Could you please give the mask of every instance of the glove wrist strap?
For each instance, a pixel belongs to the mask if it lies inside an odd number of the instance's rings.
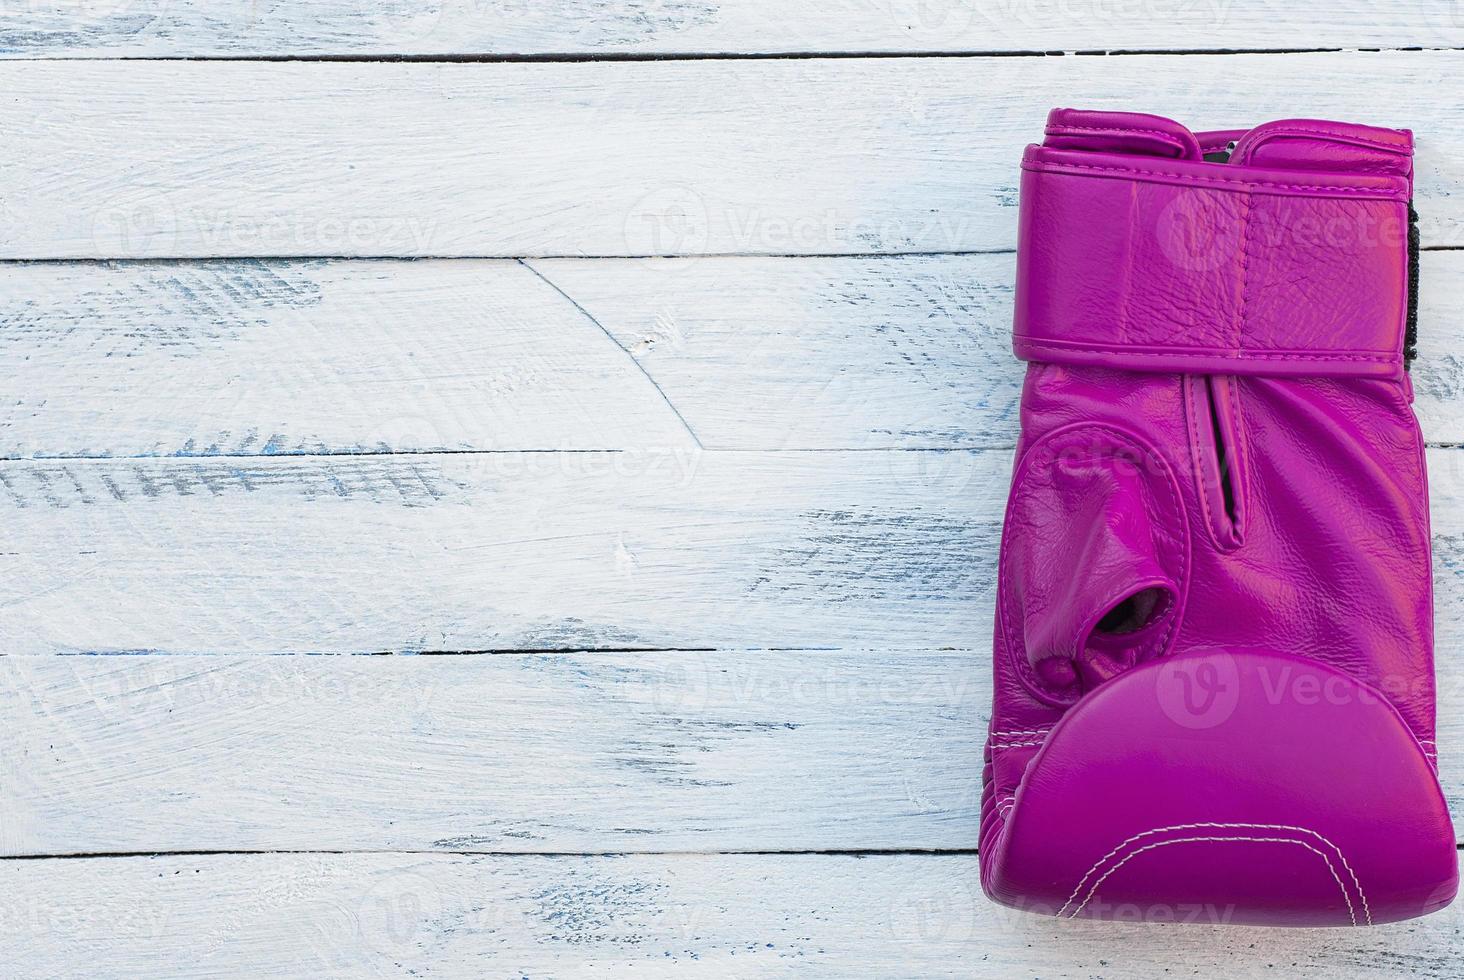
[[[1123,153],[1031,146],[1023,159],[1014,348],[1024,360],[1113,367],[1141,371],[1251,375],[1402,377],[1409,284],[1409,178],[1394,173],[1285,170]]]

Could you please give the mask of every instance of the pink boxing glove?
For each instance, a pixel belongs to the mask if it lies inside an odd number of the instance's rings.
[[[992,719],[985,757],[980,852],[982,887],[998,903],[1064,917],[1329,926],[1379,924],[1445,907],[1457,889],[1456,841],[1436,776],[1430,547],[1424,452],[1406,373],[1416,306],[1417,242],[1411,223],[1411,133],[1316,120],[1279,120],[1247,131],[1195,133],[1170,120],[1143,114],[1053,110],[1044,141],[1023,156],[1014,349],[1028,364],[1017,453],[1000,554]]]

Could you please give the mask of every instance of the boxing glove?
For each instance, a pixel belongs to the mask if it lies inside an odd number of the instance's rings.
[[[1455,838],[1436,776],[1430,542],[1424,454],[1407,373],[1416,308],[1417,238],[1411,219],[1412,139],[1410,132],[1298,118],[1240,131],[1194,133],[1172,120],[1134,113],[1053,110],[1043,144],[1027,147],[1022,164],[1013,350],[1027,364],[1018,444],[1000,551],[995,622],[993,707],[985,755],[979,852],[983,890],[1005,905],[1066,917],[1294,925],[1370,925],[1424,914],[1449,904],[1458,883]]]

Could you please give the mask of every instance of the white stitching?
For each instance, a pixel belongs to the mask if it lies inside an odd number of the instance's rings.
[[[1097,861],[1080,880],[1064,909],[1076,896],[1083,883],[1101,864],[1128,844],[1142,837],[1175,830],[1204,829],[1227,829],[1231,828],[1273,830],[1287,830],[1310,834],[1327,844],[1334,850],[1348,872],[1360,896],[1368,922],[1372,924],[1369,903],[1355,872],[1342,851],[1333,841],[1313,829],[1292,825],[1250,824],[1244,823],[1208,823],[1200,823],[1175,825],[1157,828],[1131,836]]]
[[[1174,838],[1147,845],[1126,856],[1095,882],[1082,902],[1068,917],[1075,919],[1092,899],[1103,882],[1130,860],[1146,851],[1172,844],[1187,842],[1268,842],[1289,843],[1304,847],[1322,858],[1342,894],[1347,906],[1352,924],[1357,926],[1357,918],[1349,895],[1328,856],[1305,842],[1287,838],[1241,837],[1221,837],[1205,836],[1201,837]],[[1367,924],[1372,925],[1370,912],[1367,916]]]
[[[1028,736],[1044,736],[1051,731],[1050,727],[1045,729],[1034,730],[991,731],[987,734],[992,737],[1004,737],[1011,736],[1015,737]]]
[[[1151,829],[1129,837],[1097,860],[1079,880],[1072,893],[1059,911],[1059,917],[1076,898],[1084,883],[1102,864],[1129,844],[1144,837],[1176,830],[1209,829],[1232,829],[1287,830],[1310,834],[1329,845],[1335,852],[1348,872],[1361,898],[1368,924],[1372,925],[1369,903],[1356,874],[1339,846],[1324,835],[1312,829],[1294,825],[1253,824],[1249,823],[1220,823],[1206,822],[1165,826]]]
[[[1024,747],[1037,747],[1046,743],[1042,741],[1033,741],[1029,742],[997,743],[989,743],[988,747],[992,749],[1021,748]]]

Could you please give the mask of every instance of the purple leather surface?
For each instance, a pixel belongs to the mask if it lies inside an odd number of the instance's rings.
[[[1411,134],[1318,120],[1284,120],[1244,131],[1193,134],[1173,121],[1140,114],[1054,110],[1045,143],[1024,156],[1014,349],[1029,363],[999,570],[992,723],[987,746],[980,846],[983,888],[1004,905],[1066,916],[1301,925],[1366,925],[1422,915],[1448,904],[1458,884],[1454,834],[1435,774],[1430,545],[1423,450],[1403,363]],[[1228,162],[1201,158],[1234,143]]]
[[[1391,139],[1355,135],[1362,128],[1303,120],[1267,124],[1240,137],[1229,164],[1204,163],[1195,136],[1181,142],[1185,157],[1153,156],[1141,150],[1158,148],[1151,118],[1133,147],[1124,149],[1108,112],[1096,136],[1075,136],[1074,112],[1058,110],[1055,139],[1027,149],[1022,166],[1016,353],[1023,358],[1124,367],[1140,364],[1159,370],[1301,375],[1399,377],[1403,371],[1401,322],[1406,304],[1406,252],[1411,150],[1409,134],[1380,131]]]

